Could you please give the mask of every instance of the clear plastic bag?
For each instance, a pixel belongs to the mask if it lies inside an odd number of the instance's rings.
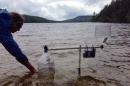
[[[45,85],[53,83],[55,71],[55,64],[53,59],[50,55],[50,53],[46,52],[47,53],[43,53],[43,55],[39,58],[38,63],[38,77],[42,85],[44,85],[45,83]]]

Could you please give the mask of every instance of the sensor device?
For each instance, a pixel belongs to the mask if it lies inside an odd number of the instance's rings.
[[[93,47],[88,47],[84,50],[83,57],[84,58],[94,58],[96,53],[96,49]]]

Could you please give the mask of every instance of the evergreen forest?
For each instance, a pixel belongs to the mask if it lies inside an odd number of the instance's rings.
[[[118,23],[130,23],[130,0],[112,0],[112,2],[108,5],[107,5],[101,10],[99,14],[97,14],[94,12],[92,20],[92,22],[103,22]]]

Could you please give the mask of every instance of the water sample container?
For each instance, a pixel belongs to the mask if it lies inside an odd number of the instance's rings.
[[[42,53],[44,54],[39,58],[38,63],[38,78],[40,82],[41,85],[51,85],[52,84],[54,80],[55,68],[55,64],[53,58],[52,59],[49,52],[44,52],[46,53]]]
[[[88,48],[88,47],[84,50],[83,57],[86,58],[94,58],[96,53],[96,49],[93,47]]]

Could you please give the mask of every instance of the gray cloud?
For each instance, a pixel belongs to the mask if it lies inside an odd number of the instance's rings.
[[[73,18],[80,15],[92,15],[94,11],[97,13],[99,13],[102,8],[103,10],[103,8],[105,5],[110,3],[112,1],[110,0],[16,0],[18,1],[14,0],[1,0],[0,3],[0,8],[4,8],[8,10],[9,11],[13,11],[18,12],[22,14],[26,14],[36,16],[38,16],[52,20],[63,20]]]

